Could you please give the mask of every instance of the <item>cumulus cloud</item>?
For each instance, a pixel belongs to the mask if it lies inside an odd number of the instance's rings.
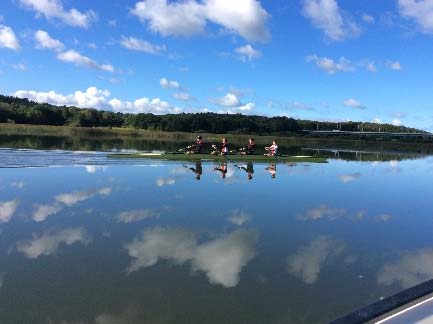
[[[143,97],[132,102],[130,101],[122,101],[118,99],[113,99],[109,101],[109,103],[113,110],[116,111],[135,113],[152,113],[157,114],[176,113],[180,113],[183,109],[176,107],[172,106],[167,102],[158,98],[148,99],[150,98]]]
[[[298,219],[305,220],[316,220],[325,218],[332,221],[346,214],[346,210],[342,208],[332,208],[322,203],[319,207],[312,208],[308,210],[303,214],[298,215]]]
[[[406,18],[414,21],[420,26],[422,31],[426,33],[433,34],[433,0],[398,0],[398,6],[400,15]]]
[[[80,243],[84,245],[89,244],[91,240],[90,236],[84,228],[71,228],[60,231],[52,233],[46,232],[41,235],[35,235],[32,240],[17,242],[17,251],[22,253],[29,258],[34,259],[40,256],[45,255],[50,255],[56,253],[59,248],[62,244],[69,245],[76,243]]]
[[[173,80],[169,80],[166,78],[161,78],[160,81],[160,85],[165,89],[181,89],[181,87],[178,81]]]
[[[240,226],[250,221],[251,219],[251,215],[245,211],[240,209],[235,209],[231,211],[230,210],[230,214],[227,218],[228,221],[233,224]]]
[[[95,13],[91,10],[85,11],[87,12],[82,12],[74,8],[67,10],[64,8],[61,0],[19,0],[20,4],[26,8],[33,10],[39,15],[43,15],[46,19],[51,20],[56,19],[68,25],[75,27],[88,28],[92,22],[96,21],[97,17]]]
[[[311,55],[306,57],[306,61],[308,62],[312,62],[320,69],[330,74],[334,74],[338,72],[350,72],[355,70],[355,68],[351,62],[351,61],[343,57],[339,58],[338,62],[334,60],[326,57],[319,57],[316,55]]]
[[[139,51],[144,52],[150,54],[158,54],[166,50],[165,44],[161,46],[152,44],[151,43],[145,40],[140,39],[133,37],[128,37],[122,36],[120,43],[122,46],[130,50]]]
[[[240,61],[245,62],[250,62],[261,57],[262,53],[259,51],[255,49],[249,44],[240,47],[235,49],[235,53],[237,54]]]
[[[397,282],[401,287],[405,289],[426,281],[433,277],[433,249],[427,248],[421,250],[406,252],[401,258],[401,259],[393,263],[385,264],[379,271],[377,277],[378,283],[385,285],[390,285]]]
[[[139,209],[137,210],[131,210],[122,212],[116,216],[117,221],[123,223],[130,223],[140,221],[145,219],[158,217],[160,216],[160,212],[154,209]]]
[[[41,222],[46,220],[49,216],[56,214],[62,210],[62,206],[57,203],[55,203],[50,205],[38,204],[35,205],[35,210],[32,216],[32,219],[37,222]]]
[[[224,96],[219,98],[211,99],[211,102],[223,107],[238,107],[242,105],[241,101],[240,100],[235,93],[229,92]]]
[[[58,202],[62,203],[70,207],[80,202],[91,198],[97,195],[106,196],[110,195],[112,191],[113,190],[109,187],[94,190],[76,191],[76,192],[61,194],[55,196],[55,200]]]
[[[386,65],[387,65],[388,68],[395,71],[399,71],[402,70],[402,66],[399,61],[387,61]]]
[[[269,15],[263,8],[258,0],[243,0],[239,1],[223,0],[206,0],[202,2],[194,0],[179,2],[167,2],[167,0],[144,0],[136,3],[131,13],[136,16],[143,22],[147,22],[149,29],[164,36],[191,36],[204,33],[208,21],[221,26],[227,31],[238,34],[244,38],[253,41],[266,41],[269,37],[269,32],[266,26]]]
[[[359,179],[361,177],[361,173],[358,172],[356,173],[341,175],[338,177],[341,182],[346,183],[352,182]]]
[[[89,68],[107,72],[114,72],[114,67],[110,64],[99,64],[93,60],[86,56],[85,56],[74,50],[67,50],[69,51],[58,53],[57,58],[61,61],[74,64],[77,66]]]
[[[346,17],[343,16],[336,0],[304,0],[303,5],[302,14],[317,28],[323,31],[328,38],[334,41],[341,41],[349,37],[357,36],[360,32],[360,30],[356,23]]]
[[[6,26],[0,24],[0,48],[7,48],[15,51],[19,51],[21,48],[17,37],[16,36],[14,32],[10,27]]]
[[[48,32],[41,30],[37,30],[39,31],[36,31],[34,36],[37,43],[36,47],[40,49],[48,49],[56,51],[61,51],[64,49],[64,45],[62,42],[51,37]]]
[[[133,260],[127,269],[127,273],[137,271],[141,268],[145,268],[155,265],[160,259],[167,260],[171,260],[178,264],[190,262],[191,266],[194,271],[201,271],[205,273],[208,279],[211,284],[219,284],[225,287],[235,287],[239,281],[239,274],[244,266],[253,258],[255,254],[254,247],[256,242],[257,236],[254,231],[244,230],[238,230],[226,235],[207,242],[200,241],[194,233],[182,230],[156,228],[152,230],[147,230],[142,233],[141,237],[135,239],[124,247]]]
[[[341,254],[344,249],[344,244],[325,236],[321,236],[309,243],[309,244],[298,249],[296,253],[288,258],[287,265],[287,271],[291,274],[299,278],[307,284],[312,284],[316,282],[322,269],[328,260]]]
[[[343,101],[343,103],[344,106],[351,108],[361,109],[362,110],[366,108],[367,107],[360,102],[359,101],[352,98],[350,98]]]
[[[107,89],[102,90],[95,87],[90,87],[85,91],[76,91],[72,94],[66,95],[60,94],[53,91],[45,92],[41,92],[30,90],[19,90],[11,94],[19,98],[27,98],[30,100],[41,103],[48,103],[60,106],[76,106],[82,108],[110,109],[117,112],[136,113],[152,113],[157,114],[176,113],[180,113],[183,109],[171,105],[167,102],[157,98],[150,99],[145,97],[137,99],[134,101],[124,101],[117,98],[109,99],[110,93]]]
[[[6,223],[9,222],[15,213],[19,205],[19,204],[18,200],[9,200],[11,201],[6,201],[0,202],[0,222]]]

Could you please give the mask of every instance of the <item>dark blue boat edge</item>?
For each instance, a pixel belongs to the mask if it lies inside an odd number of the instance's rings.
[[[430,297],[433,293],[433,279],[405,290],[396,294],[374,303],[334,321],[329,324],[357,324],[366,323],[370,321],[378,321],[402,310]]]

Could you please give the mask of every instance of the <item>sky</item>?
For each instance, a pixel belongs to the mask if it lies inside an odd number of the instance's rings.
[[[433,0],[211,0],[141,0],[95,1],[75,0],[0,0],[0,93],[58,105],[69,105],[131,113],[151,112],[157,114],[189,112],[211,112],[280,116],[315,120],[381,122],[433,131]]]

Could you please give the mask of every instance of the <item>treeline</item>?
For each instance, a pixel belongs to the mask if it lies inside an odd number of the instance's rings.
[[[399,132],[421,132],[416,129],[386,124],[363,123],[349,122],[342,123],[322,122],[303,120],[297,120],[287,117],[275,117],[253,116],[237,114],[191,113],[156,115],[148,113],[130,114],[92,109],[63,106],[56,106],[45,103],[41,104],[25,99],[0,95],[0,123],[6,123],[84,127],[120,127],[153,130],[169,131],[245,134],[254,134],[263,135],[274,134],[283,135],[300,134],[302,130],[332,130],[337,129],[349,131],[378,131],[380,126],[380,131]]]

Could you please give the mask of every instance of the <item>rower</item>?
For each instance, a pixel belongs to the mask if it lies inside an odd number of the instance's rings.
[[[242,170],[244,170],[247,174],[247,178],[248,180],[252,180],[254,171],[253,164],[252,162],[248,162],[246,166],[242,166],[236,165],[235,166]]]
[[[226,162],[222,162],[220,165],[220,166],[214,168],[215,171],[219,171],[221,172],[221,176],[224,180],[228,171],[227,167],[227,163]]]
[[[250,155],[254,154],[254,153],[256,146],[255,140],[253,138],[249,138],[249,142],[247,146],[242,148],[239,150],[239,154],[244,155]]]
[[[217,145],[212,145],[212,146],[214,150],[211,154],[212,155],[221,155],[225,156],[228,155],[229,150],[228,149],[228,143],[227,138],[223,138],[222,141],[222,143],[219,148]]]
[[[265,150],[268,152],[263,155],[265,156],[276,156],[278,152],[277,140],[273,140],[272,145],[268,147],[265,147]]]
[[[201,154],[203,153],[204,143],[202,136],[198,135],[196,139],[196,143],[187,147],[188,151],[185,153],[190,154]]]
[[[265,170],[266,170],[271,174],[271,178],[275,179],[276,177],[276,165],[274,164],[270,164],[269,167],[265,168]]]
[[[195,173],[195,178],[196,180],[200,180],[201,179],[202,171],[202,165],[201,161],[196,161],[196,166],[195,168],[184,165],[184,167],[190,170],[194,173]]]

